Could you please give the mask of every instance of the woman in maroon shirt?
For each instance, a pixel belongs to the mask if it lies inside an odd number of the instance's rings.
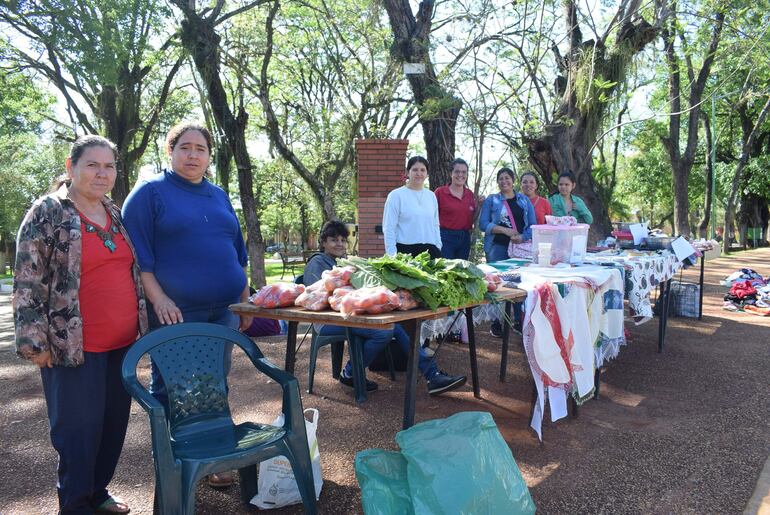
[[[467,162],[459,157],[451,162],[451,184],[436,188],[435,193],[439,209],[439,220],[442,245],[441,254],[443,258],[468,260],[470,252],[470,233],[473,227],[478,204],[473,192],[466,185],[468,170]]]

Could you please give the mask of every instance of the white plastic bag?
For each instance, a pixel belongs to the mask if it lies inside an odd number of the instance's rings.
[[[278,508],[289,505],[301,503],[301,496],[289,461],[283,456],[277,456],[260,463],[258,470],[258,478],[257,482],[258,492],[249,502],[262,509]],[[310,408],[303,411],[306,415],[309,411],[312,415],[311,421],[305,420],[305,425],[312,464],[312,468],[316,498],[318,500],[323,483],[320,461],[320,454],[316,434],[319,416],[318,410]],[[280,427],[284,425],[284,415],[280,414],[271,425]]]

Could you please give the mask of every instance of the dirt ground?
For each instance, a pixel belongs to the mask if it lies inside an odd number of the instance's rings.
[[[506,384],[497,381],[501,341],[490,336],[485,325],[477,327],[482,399],[474,399],[470,386],[436,398],[427,396],[423,380],[418,385],[416,422],[448,416],[459,411],[491,411],[524,476],[540,513],[660,513],[725,514],[742,513],[770,451],[770,318],[721,310],[723,289],[717,282],[739,267],[750,267],[770,277],[770,249],[761,249],[707,262],[703,320],[671,318],[664,353],[657,353],[657,320],[640,326],[627,324],[631,339],[603,374],[600,399],[584,404],[577,417],[545,424],[542,444],[528,427],[532,399],[532,380],[517,338],[513,338]],[[56,513],[56,457],[48,438],[48,424],[38,371],[14,356],[9,294],[0,296],[0,396],[3,408],[0,417],[0,513]],[[313,396],[303,392],[303,405],[320,409],[319,441],[324,482],[319,504],[320,513],[361,513],[360,493],[353,468],[355,453],[368,448],[398,449],[393,439],[401,424],[403,401],[403,373],[392,383],[385,373],[368,373],[381,386],[364,405],[355,405],[351,390],[332,380],[328,350],[321,351]],[[134,403],[125,449],[111,488],[139,514],[152,512],[153,472],[147,415]],[[237,356],[231,379],[231,401],[237,418],[269,422],[278,414],[280,398],[276,385],[255,374],[242,356]],[[197,508],[198,514],[253,513],[259,510],[240,505],[237,486],[221,492],[199,485]],[[467,347],[448,343],[438,353],[439,366],[451,373],[469,373]],[[259,339],[259,346],[272,361],[283,364],[284,337]],[[304,389],[307,379],[308,344],[298,352],[296,372]],[[684,279],[697,282],[696,267],[685,272]],[[299,506],[272,513],[302,513]]]

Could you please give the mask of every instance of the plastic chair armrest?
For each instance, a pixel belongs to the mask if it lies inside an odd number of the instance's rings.
[[[151,395],[138,381],[135,374],[124,375],[123,382],[125,389],[148,414],[153,438],[153,448],[157,462],[162,463],[166,466],[179,467],[174,457],[170,442],[171,438],[166,412],[160,402]]]

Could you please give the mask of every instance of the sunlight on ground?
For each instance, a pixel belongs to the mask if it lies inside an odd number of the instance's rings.
[[[0,380],[10,380],[19,379],[26,376],[34,365],[19,358],[15,362],[8,364],[0,365]]]
[[[39,397],[17,398],[4,406],[5,410],[12,408],[14,413],[18,413],[25,416],[38,411],[45,412],[46,406],[45,399],[41,394]],[[14,421],[10,422],[14,424]]]
[[[524,401],[510,397],[509,395],[501,395],[491,390],[481,388],[480,392],[481,394],[480,402],[491,404],[497,409],[505,411],[528,419],[532,406],[531,401],[529,400]]]
[[[617,404],[628,407],[637,407],[646,397],[629,392],[626,390],[618,388],[610,384],[603,382],[601,386],[601,396]]]
[[[560,466],[560,462],[552,462],[540,467],[536,467],[528,465],[524,463],[517,463],[529,488],[533,488],[557,471]]]

